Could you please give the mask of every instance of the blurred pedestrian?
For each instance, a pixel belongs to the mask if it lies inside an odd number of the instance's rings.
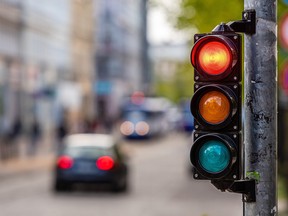
[[[22,125],[21,121],[19,117],[17,117],[14,122],[13,126],[12,127],[12,138],[14,139],[18,137],[21,133],[22,129]]]
[[[12,126],[11,131],[9,135],[10,147],[10,153],[11,157],[16,157],[19,153],[19,144],[18,139],[22,131],[22,126],[21,119],[18,117],[17,116]]]
[[[68,131],[68,126],[66,120],[66,118],[64,117],[62,117],[59,123],[57,128],[56,129],[56,146],[57,144],[56,149],[57,151],[61,146],[62,141],[65,136],[67,135]]]
[[[1,156],[1,160],[7,160],[9,157],[10,138],[11,137],[10,135],[11,127],[7,120],[8,119],[4,119],[3,124],[3,130],[1,132],[1,140],[0,145]]]
[[[39,140],[40,136],[41,133],[39,124],[37,120],[35,119],[37,118],[33,118],[33,119],[30,130],[30,137],[31,143],[30,141],[31,146],[30,144],[29,154],[31,155],[35,155],[37,151],[38,145]]]
[[[3,129],[1,134],[0,145],[0,150],[1,154],[0,155],[1,159],[5,160],[17,156],[18,152],[18,146],[17,139],[20,134],[21,128],[21,123],[20,118],[16,117],[16,118],[13,122],[7,119],[4,119],[3,124]]]

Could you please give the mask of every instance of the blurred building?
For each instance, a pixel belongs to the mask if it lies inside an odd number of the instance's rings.
[[[0,126],[0,131],[12,130],[14,124],[20,118],[25,130],[29,128],[33,119],[37,120],[43,129],[49,129],[54,128],[57,123],[62,117],[67,109],[89,114],[94,113],[94,98],[93,94],[94,74],[94,61],[93,56],[95,51],[93,47],[94,31],[94,24],[93,13],[95,0],[41,0],[41,3],[37,0],[0,0],[0,7]]]
[[[72,71],[74,75],[76,82],[80,84],[82,95],[81,112],[79,118],[86,119],[90,119],[94,117],[96,111],[95,108],[95,99],[93,89],[93,85],[95,81],[94,57],[94,27],[95,27],[93,18],[94,14],[94,0],[71,0],[72,10],[71,24],[72,22],[71,31],[72,65]]]
[[[94,89],[97,95],[97,100],[98,116],[104,119],[115,119],[119,113],[119,106],[124,95],[126,95],[136,90],[144,90],[148,89],[150,77],[148,65],[146,31],[146,0],[96,0],[96,5],[97,9],[95,10],[96,24],[95,38],[96,42],[95,46],[96,54],[97,81],[95,84]]]
[[[0,5],[0,88],[0,123],[1,130],[11,129],[20,117],[25,129],[29,129],[35,118],[43,128],[51,129],[55,127],[67,112],[78,113],[77,118],[89,118],[97,113],[99,118],[106,119],[113,119],[118,117],[123,97],[136,90],[149,91],[151,76],[149,68],[147,53],[146,24],[146,0],[41,0],[41,4],[38,0],[1,0]]]
[[[21,7],[20,0],[4,0],[0,2],[0,134],[7,133],[12,129],[14,123],[19,116],[20,106],[19,99],[20,101],[20,92],[21,92],[19,83],[21,79],[21,69],[20,65],[21,61],[21,39],[22,17],[22,12]]]
[[[21,98],[22,110],[22,116],[24,124],[29,126],[32,119],[35,118],[45,127],[51,127],[54,123],[55,118],[53,118],[58,111],[55,107],[54,103],[57,92],[57,87],[61,81],[71,77],[72,65],[70,40],[71,24],[71,8],[69,0],[44,0],[40,3],[36,0],[27,0],[21,1],[22,15],[21,43],[22,75],[23,77],[22,82],[23,94]]]
[[[162,43],[164,44],[155,45],[151,46],[149,50],[149,56],[151,60],[152,65],[155,76],[159,77],[163,80],[169,80],[173,79],[176,73],[180,63],[181,64],[182,64],[188,60],[190,60],[186,57],[189,56],[190,50],[190,48],[187,43],[176,44]]]
[[[155,45],[151,45],[149,51],[149,57],[150,57],[153,70],[153,82],[154,86],[153,90],[156,95],[161,95],[167,97],[176,103],[180,98],[189,96],[192,90],[189,86],[193,80],[191,80],[191,73],[189,73],[189,68],[187,68],[188,64],[189,56],[190,49],[188,43],[180,43],[178,44],[166,43]]]

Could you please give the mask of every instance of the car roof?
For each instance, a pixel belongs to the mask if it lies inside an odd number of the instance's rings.
[[[67,147],[95,147],[106,148],[110,148],[114,146],[114,140],[112,136],[107,134],[73,134],[65,137],[64,142]]]

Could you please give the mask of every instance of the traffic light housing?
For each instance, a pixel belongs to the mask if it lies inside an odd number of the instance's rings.
[[[194,68],[194,94],[191,101],[191,112],[194,117],[194,124],[195,130],[193,135],[194,141],[190,154],[190,160],[193,166],[193,175],[195,179],[206,179],[216,181],[234,181],[242,178],[242,149],[241,126],[241,90],[242,70],[242,38],[240,34],[234,32],[230,27],[225,24],[221,24],[214,29],[212,33],[202,34],[196,34],[194,37],[194,45],[191,51],[191,62]]]

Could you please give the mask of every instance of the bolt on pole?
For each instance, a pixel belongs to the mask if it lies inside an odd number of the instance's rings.
[[[257,180],[256,187],[256,202],[248,203],[244,201],[244,216],[259,216],[278,215],[277,198],[277,72],[277,33],[276,29],[277,25],[277,9],[277,0],[244,0],[244,9],[255,9],[256,13],[256,34],[251,35],[245,34],[244,39],[244,81],[244,109],[245,113],[244,130],[244,151],[245,163],[244,176],[250,178],[254,178]]]

